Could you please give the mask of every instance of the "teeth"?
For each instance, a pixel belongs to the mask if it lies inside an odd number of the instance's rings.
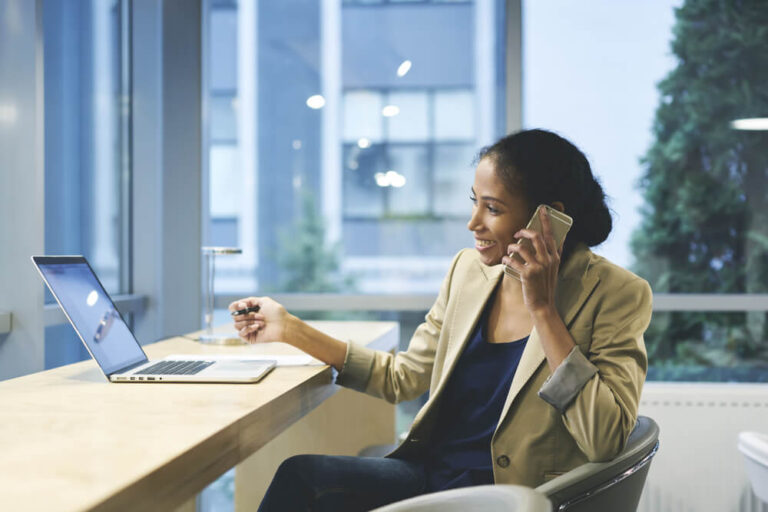
[[[483,247],[487,247],[495,244],[495,242],[494,241],[476,240],[476,244],[479,246]]]

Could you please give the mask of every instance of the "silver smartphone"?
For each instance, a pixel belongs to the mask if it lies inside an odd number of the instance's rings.
[[[560,250],[567,234],[573,223],[573,219],[569,216],[547,205],[541,204],[537,208],[527,225],[526,229],[538,232],[543,234],[543,230],[540,217],[540,210],[544,207],[549,215],[552,232],[558,249]],[[505,264],[503,267],[506,274],[519,280],[520,278],[518,272]],[[530,240],[526,238],[520,238],[517,243],[525,245],[535,251]],[[517,253],[513,253],[512,257],[521,263],[525,262]]]

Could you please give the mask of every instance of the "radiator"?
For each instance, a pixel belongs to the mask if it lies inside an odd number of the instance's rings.
[[[660,427],[660,448],[652,463],[638,510],[644,512],[768,512],[768,505],[763,503],[752,493],[741,455],[737,448],[738,433],[742,431],[755,431],[768,433],[768,384],[714,384],[649,382],[645,385],[639,410],[640,414],[654,419]]]

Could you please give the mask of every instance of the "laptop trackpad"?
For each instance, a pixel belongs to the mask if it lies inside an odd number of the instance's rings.
[[[247,374],[251,375],[269,368],[273,365],[273,361],[258,361],[236,360],[219,360],[206,371],[204,372],[209,374],[214,373],[241,374]]]

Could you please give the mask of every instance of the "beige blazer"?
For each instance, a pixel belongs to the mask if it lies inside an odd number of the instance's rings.
[[[642,336],[651,318],[651,291],[647,282],[581,246],[563,263],[556,292],[556,306],[577,345],[552,375],[536,330],[531,333],[515,374],[490,446],[496,483],[536,486],[585,462],[609,460],[621,451],[636,421],[640,395],[647,370],[647,357]],[[350,343],[337,383],[393,402],[415,399],[429,389],[430,398],[417,415],[406,439],[390,456],[405,459],[418,458],[430,439],[443,390],[493,290],[503,275],[502,265],[485,266],[474,249],[465,249],[455,257],[435,303],[412,337],[407,351],[393,355]],[[567,397],[554,400],[543,396]]]

